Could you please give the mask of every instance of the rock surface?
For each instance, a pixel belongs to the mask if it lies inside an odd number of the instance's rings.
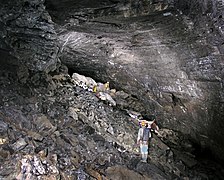
[[[121,0],[84,1],[68,0],[58,1],[44,0],[2,0],[0,10],[0,52],[1,56],[0,69],[0,179],[108,179],[112,178],[147,179],[222,179],[224,175],[223,167],[212,160],[214,156],[220,160],[224,160],[223,153],[224,142],[223,137],[223,78],[223,6],[222,1],[201,1],[141,0],[137,1]],[[155,115],[158,123],[161,128],[158,135],[154,134],[150,144],[149,162],[145,163],[140,162],[140,156],[135,144],[138,127],[131,114],[136,117],[142,114]],[[117,90],[110,93],[110,103],[89,90],[84,83],[74,83],[73,77],[81,77],[88,81],[92,78],[92,82],[103,83],[109,81],[111,87]],[[74,72],[86,76],[72,76]],[[66,66],[60,65],[59,58]]]
[[[224,95],[223,84],[224,68],[223,59],[223,7],[219,1],[211,5],[212,2],[202,3],[199,1],[177,1],[173,2],[169,1],[160,2],[154,1],[136,1],[136,4],[120,1],[112,8],[110,2],[104,1],[104,5],[98,6],[97,7],[105,7],[106,10],[102,8],[95,13],[96,7],[91,6],[94,4],[86,4],[85,8],[80,7],[59,18],[54,17],[57,24],[57,32],[61,46],[60,57],[62,62],[68,66],[72,71],[81,73],[101,81],[110,81],[112,86],[126,91],[136,97],[142,104],[142,109],[136,110],[155,114],[159,119],[160,125],[180,131],[194,138],[202,148],[211,148],[216,157],[224,159],[221,154],[224,146],[223,135],[223,125],[222,121],[224,113],[223,100]],[[50,10],[60,5],[60,3],[47,6]],[[184,14],[179,10],[174,10],[173,4],[183,10]],[[199,12],[198,17],[193,13]],[[56,12],[52,10],[52,15]],[[146,4],[151,8],[147,8]],[[184,7],[187,7],[184,12]],[[145,7],[147,11],[143,10]]]
[[[0,168],[0,179],[62,179],[123,179],[178,179],[195,178],[220,179],[224,172],[222,166],[210,160],[206,162],[195,159],[193,142],[182,134],[168,129],[161,128],[158,136],[154,133],[151,140],[149,157],[147,163],[142,163],[138,148],[135,143],[139,126],[135,124],[135,119],[129,116],[123,107],[112,107],[103,101],[97,98],[96,94],[76,85],[68,74],[60,73],[56,75],[62,79],[54,79],[51,75],[47,75],[49,82],[49,86],[43,86],[44,82],[39,80],[39,86],[35,87],[31,80],[28,82],[27,87],[17,81],[10,81],[6,78],[1,78],[1,84],[3,84],[0,95],[4,95],[0,102],[0,159],[1,163]],[[129,108],[130,103],[139,102],[136,99],[131,101],[129,99],[130,94],[117,91],[118,96],[115,99],[119,102],[125,102]],[[11,90],[15,85],[18,88]],[[128,111],[130,114],[134,111]]]
[[[29,71],[43,71],[48,72],[56,69],[58,59],[57,55],[58,51],[57,42],[57,36],[51,18],[45,8],[43,0],[31,0],[27,1],[19,0],[13,0],[9,1],[5,0],[1,0],[0,15],[0,21],[1,25],[0,34],[0,39],[1,41],[0,46],[1,54],[3,55],[1,61],[1,66],[7,67],[7,65],[13,69],[15,69],[22,82],[25,82],[29,75]]]

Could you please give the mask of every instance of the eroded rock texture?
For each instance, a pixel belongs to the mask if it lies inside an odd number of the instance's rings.
[[[14,1],[1,0],[0,17],[1,28],[0,33],[1,42],[0,44],[2,57],[1,60],[1,66],[9,66],[13,67],[14,65],[17,70],[18,75],[22,79],[27,78],[28,70],[36,72],[39,71],[43,71],[48,72],[56,69],[56,64],[58,60],[57,55],[58,50],[57,45],[57,36],[55,32],[51,18],[46,10],[45,11],[44,1],[32,0],[28,1],[24,0]]]
[[[120,179],[124,177],[148,179],[184,179],[188,178],[209,179],[221,179],[223,171],[222,167],[214,163],[198,161],[196,156],[208,148],[217,159],[223,160],[224,139],[223,124],[224,111],[223,70],[223,2],[219,0],[215,1],[207,0],[203,1],[141,0],[94,0],[90,1],[62,0],[18,0],[1,0],[0,15],[0,52],[1,56],[0,65],[1,72],[0,113],[0,178],[16,179],[58,179],[90,179],[115,178]],[[157,121],[161,127],[160,136],[154,135],[151,142],[149,162],[145,164],[140,162],[139,154],[135,152],[135,141],[137,130],[136,126],[125,113],[127,109],[143,113],[156,115]],[[91,77],[100,82],[110,81],[111,87],[120,90],[115,99],[117,106],[111,107],[103,103],[93,94],[73,84],[71,78],[72,72],[77,72]],[[68,67],[60,66],[59,59]]]
[[[129,178],[130,180],[141,179],[195,179],[222,179],[224,171],[222,167],[213,161],[206,159],[203,162],[194,155],[195,148],[192,142],[185,136],[180,133],[164,128],[160,128],[160,135],[153,134],[150,143],[150,151],[147,163],[142,163],[138,148],[135,143],[138,130],[138,126],[134,123],[136,120],[132,118],[118,108],[109,106],[108,104],[98,99],[95,94],[84,89],[74,83],[70,76],[61,72],[52,76],[48,75],[48,86],[44,86],[41,80],[38,81],[39,85],[36,88],[30,85],[31,90],[15,81],[11,81],[7,78],[1,78],[0,83],[2,86],[0,104],[0,179],[53,179],[53,180],[60,179],[64,180],[71,179],[121,179]],[[127,107],[134,105],[138,107],[138,100],[123,91],[116,91],[116,100],[118,104],[127,104]],[[17,89],[13,89],[16,85]]]
[[[62,62],[67,65],[75,71],[82,73],[103,81],[110,81],[115,87],[120,88],[136,96],[144,105],[145,109],[140,110],[157,115],[162,126],[172,128],[186,134],[190,134],[203,147],[213,148],[215,153],[219,158],[224,146],[223,135],[223,81],[223,7],[222,1],[137,1],[117,1],[111,8],[111,1],[94,2],[83,7],[79,4],[71,11],[67,9],[66,3],[70,5],[69,1],[63,2],[57,2],[47,1],[49,11],[50,11],[58,24],[57,31],[61,45],[61,51],[60,55]],[[65,10],[62,18],[55,15],[58,11],[55,9],[63,4]],[[179,11],[175,10],[174,6],[179,8]]]

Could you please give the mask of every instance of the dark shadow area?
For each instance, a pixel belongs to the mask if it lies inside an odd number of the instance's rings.
[[[193,147],[195,149],[194,152],[191,153],[195,155],[195,158],[198,162],[196,166],[195,166],[191,168],[202,174],[208,174],[210,179],[220,180],[223,179],[224,175],[224,162],[220,161],[220,159],[216,158],[212,151],[209,147],[203,147],[199,144],[194,142]]]
[[[193,149],[194,149],[193,153],[195,156],[197,160],[207,159],[212,160],[214,160],[214,157],[211,150],[209,150],[211,149],[207,147],[203,147],[199,144],[195,142],[194,144],[193,142]]]

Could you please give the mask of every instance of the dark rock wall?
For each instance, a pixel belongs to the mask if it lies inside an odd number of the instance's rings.
[[[223,51],[223,4],[222,0],[212,1],[207,0],[201,1],[142,0],[136,1],[127,0],[81,1],[64,0],[60,1],[46,0],[46,2],[39,0],[1,0],[0,15],[0,38],[1,68],[11,69],[12,72],[16,71],[21,82],[25,82],[29,75],[30,71],[42,71],[47,72],[55,70],[57,65],[59,56],[63,62],[75,71],[84,73],[96,79],[105,81],[109,79],[116,88],[124,89],[137,96],[142,102],[146,108],[147,113],[152,113],[156,115],[161,126],[171,128],[191,135],[203,147],[210,147],[219,158],[224,159],[222,151],[224,144],[223,105],[224,99],[223,82]],[[109,19],[109,15],[120,15],[122,19]],[[168,17],[161,12],[173,12]],[[181,12],[171,11],[176,6]],[[152,16],[137,17],[141,15],[153,14]],[[123,19],[131,17],[135,19]],[[52,18],[57,24],[53,23]],[[108,17],[99,19],[104,16]]]
[[[203,117],[202,113],[206,114],[204,118],[204,124],[207,124],[208,134],[209,140],[211,144],[211,148],[215,149],[218,157],[223,153],[223,149],[224,141],[223,139],[224,135],[223,131],[224,127],[223,123],[224,111],[224,98],[223,100],[224,94],[223,84],[224,74],[223,66],[224,40],[224,2],[221,0],[190,0],[188,1],[180,0],[175,1],[175,6],[181,10],[192,19],[199,34],[204,36],[207,44],[209,44],[210,50],[205,48],[203,54],[198,53],[198,48],[196,48],[197,56],[183,64],[190,79],[195,80],[199,82],[206,82],[206,89],[210,90],[210,93],[207,94],[203,102],[207,107],[206,113],[203,111],[200,113],[202,118]],[[202,144],[207,144],[204,142],[202,142]]]
[[[152,113],[156,115],[160,125],[180,131],[186,134],[190,134],[202,148],[209,148],[214,149],[214,154],[219,155],[224,146],[222,121],[223,113],[223,55],[222,51],[223,37],[221,24],[221,20],[215,21],[216,17],[222,17],[218,11],[212,13],[217,5],[213,3],[214,7],[211,8],[208,2],[206,7],[204,1],[202,7],[193,1],[130,1],[120,2],[114,6],[107,6],[107,3],[100,5],[105,8],[91,9],[89,5],[85,8],[80,8],[73,11],[69,11],[69,15],[64,14],[63,19],[55,19],[64,26],[58,29],[59,40],[62,46],[61,53],[61,61],[76,71],[85,74],[94,78],[106,82],[108,79],[114,87],[122,89],[134,95],[141,100],[147,113]],[[173,12],[173,4],[178,8],[179,13]],[[120,15],[120,18],[112,18],[107,15],[116,15]],[[151,16],[142,16],[147,14]],[[49,6],[50,10],[55,14]]]
[[[223,45],[224,39],[223,35],[224,33],[224,4],[222,0],[192,0],[188,1],[180,0],[176,0],[175,5],[175,6],[183,11],[183,13],[189,16],[197,22],[208,37],[211,44],[215,45],[222,54],[224,53],[224,43]]]
[[[56,68],[57,58],[57,36],[55,32],[51,18],[46,10],[42,0],[32,0],[28,1],[24,0],[13,0],[9,1],[5,0],[1,0],[0,15],[0,22],[1,26],[0,31],[0,48],[1,54],[3,58],[1,58],[1,67],[3,67],[7,64],[11,64],[15,65],[16,69],[15,70],[19,69],[18,67],[23,66],[22,70],[27,69],[26,71],[30,70],[35,72],[39,71],[43,71],[48,72]],[[12,58],[6,58],[10,56]]]

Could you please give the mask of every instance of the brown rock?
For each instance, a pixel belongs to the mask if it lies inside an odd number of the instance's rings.
[[[115,179],[113,180],[117,179],[118,180],[118,179],[127,180],[147,180],[151,179],[144,176],[142,176],[138,173],[134,171],[130,170],[125,167],[119,166],[115,166],[107,168],[106,173],[106,177],[109,179]]]

